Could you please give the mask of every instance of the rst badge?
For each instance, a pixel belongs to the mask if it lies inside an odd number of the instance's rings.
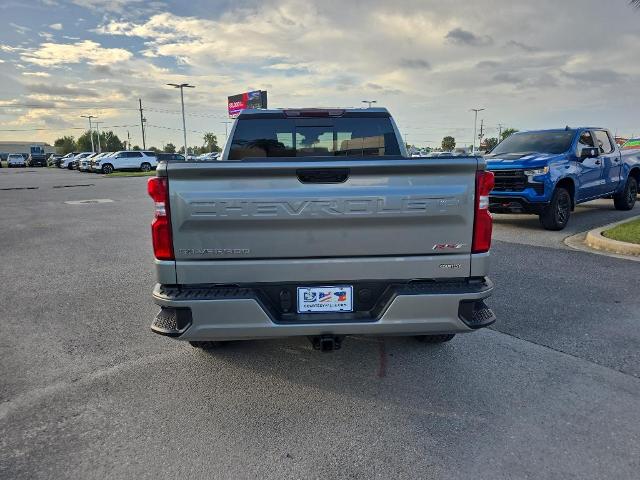
[[[458,250],[459,250],[466,246],[466,244],[462,243],[445,243],[441,244],[435,244],[432,248],[432,250],[437,251]]]

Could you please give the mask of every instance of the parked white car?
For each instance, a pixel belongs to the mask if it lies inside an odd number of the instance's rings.
[[[83,172],[87,172],[91,171],[91,160],[97,157],[101,153],[92,153],[92,154],[79,159],[77,165],[77,167],[78,171]]]
[[[69,153],[68,153],[62,157],[58,166],[61,168],[72,168],[72,166],[70,167],[69,164],[72,164],[73,160],[75,157],[80,152],[71,152]]]
[[[95,156],[90,159],[89,171],[94,172],[99,172],[100,168],[99,167],[99,160],[110,156],[114,154],[116,152],[102,152]]]
[[[211,161],[218,160],[220,153],[218,152],[212,152],[210,153],[202,154],[198,159],[198,160],[203,161]]]
[[[110,156],[97,159],[94,163],[94,169],[105,174],[109,174],[117,170],[140,170],[144,172],[149,171],[156,168],[158,162],[157,161],[156,153],[152,151],[119,151]]]
[[[20,167],[26,167],[26,163],[24,158],[22,154],[9,154],[7,158],[7,163],[9,168]]]
[[[81,159],[89,156],[93,154],[93,152],[80,152],[82,153],[68,154],[66,155],[61,162],[60,167],[62,168],[73,169],[78,167],[78,163]]]

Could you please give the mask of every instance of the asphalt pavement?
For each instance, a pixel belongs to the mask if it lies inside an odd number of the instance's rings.
[[[149,297],[154,281],[149,230],[153,207],[145,192],[146,178],[116,178],[49,169],[0,170],[0,479],[198,478],[321,478],[636,479],[640,470],[640,313],[640,263],[568,249],[561,241],[567,236],[638,213],[616,211],[604,200],[578,207],[567,230],[552,233],[539,229],[536,217],[497,216],[491,275],[497,287],[490,303],[499,319],[492,329],[461,336],[442,346],[426,346],[409,338],[347,338],[341,350],[327,355],[312,350],[306,339],[239,342],[213,353],[194,350],[189,345],[152,334],[148,328],[156,310]]]

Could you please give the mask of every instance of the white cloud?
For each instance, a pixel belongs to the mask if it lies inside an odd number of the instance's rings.
[[[15,31],[21,34],[25,34],[30,31],[31,31],[31,28],[13,23],[9,23],[9,25],[15,29]]]
[[[55,23],[50,25],[49,24],[49,28],[53,29],[54,30],[61,30],[63,29],[63,25],[60,23]]]
[[[165,2],[142,0],[71,0],[75,5],[100,12],[101,13],[107,12],[121,14],[133,14],[137,15],[145,13],[147,14],[151,11],[155,11],[162,8],[166,7]]]
[[[33,72],[22,72],[22,76],[43,77],[50,77],[51,75],[47,72],[40,71],[37,71]]]
[[[42,66],[55,66],[80,63],[87,63],[91,65],[107,65],[128,60],[132,57],[132,53],[122,48],[104,48],[99,43],[89,40],[84,40],[73,44],[43,43],[37,48],[28,50],[22,53],[21,57],[23,61]]]

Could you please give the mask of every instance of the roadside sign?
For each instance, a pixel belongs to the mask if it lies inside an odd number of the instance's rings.
[[[256,91],[246,92],[228,97],[228,113],[230,118],[236,118],[243,109],[267,109],[267,91],[258,90]]]

